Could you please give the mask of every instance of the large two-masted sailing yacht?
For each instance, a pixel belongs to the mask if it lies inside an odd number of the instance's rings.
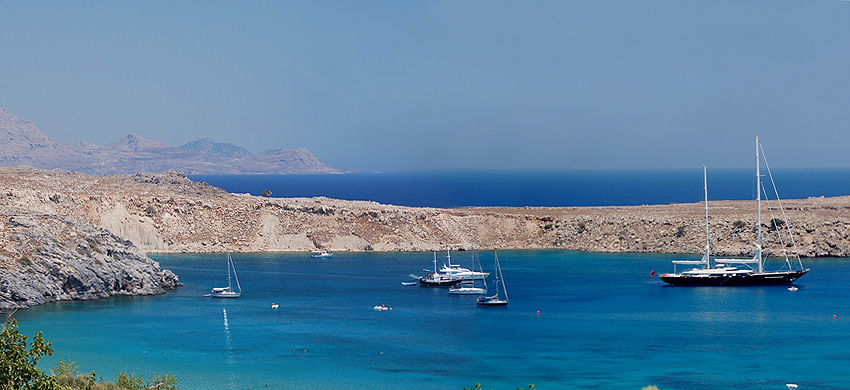
[[[705,254],[701,260],[674,260],[674,273],[666,273],[660,276],[663,281],[672,285],[689,286],[731,286],[754,285],[789,284],[806,274],[810,270],[804,268],[796,250],[796,245],[787,226],[790,243],[794,248],[794,255],[795,265],[789,257],[787,251],[783,251],[785,263],[781,269],[776,271],[766,271],[764,267],[765,259],[762,246],[762,223],[760,159],[760,149],[763,156],[758,136],[756,136],[756,182],[757,204],[757,241],[753,259],[711,259],[709,239],[707,181],[704,167],[704,181],[706,216],[706,235]],[[675,265],[693,265],[698,266],[690,270],[676,273]],[[776,198],[784,218],[784,212],[777,194]],[[765,165],[770,176],[769,167],[765,159]],[[740,268],[729,264],[742,264]]]

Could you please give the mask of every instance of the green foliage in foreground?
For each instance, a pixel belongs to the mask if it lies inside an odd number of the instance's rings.
[[[177,390],[176,381],[175,377],[158,373],[151,376],[146,382],[142,376],[135,376],[132,374],[120,373],[114,382],[107,382],[96,376],[94,371],[90,374],[78,374],[78,367],[72,362],[59,361],[57,368],[51,370],[53,376],[62,389],[75,390],[142,390],[146,389]]]
[[[51,341],[44,341],[41,331],[36,333],[28,350],[27,337],[19,333],[17,329],[17,321],[10,317],[0,333],[0,389],[5,390],[21,389],[30,390],[47,390],[60,389],[54,379],[37,368],[38,361],[41,357],[52,355]]]
[[[0,333],[0,390],[141,390],[145,389],[178,390],[175,377],[158,373],[153,375],[146,382],[142,376],[137,377],[132,374],[120,373],[114,382],[107,382],[96,376],[94,371],[90,374],[78,374],[78,367],[72,362],[59,361],[57,368],[51,370],[51,376],[37,368],[38,360],[44,356],[50,356],[53,352],[50,341],[45,341],[41,332],[37,332],[28,348],[27,338],[18,331],[18,325],[16,320],[9,316]]]

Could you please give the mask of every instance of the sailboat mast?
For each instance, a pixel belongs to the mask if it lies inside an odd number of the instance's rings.
[[[229,252],[228,253],[228,258],[230,267],[233,271],[233,275],[236,281],[238,290],[241,294],[241,286],[238,279],[238,276],[235,269],[235,264],[233,263],[232,258]]]
[[[495,258],[494,265],[495,267],[494,271],[496,279],[496,283],[495,284],[496,288],[496,292],[495,296],[498,300],[500,290],[499,285],[501,279],[498,272],[500,268],[497,255],[494,251]]]
[[[227,256],[228,256],[227,260],[228,280],[228,291],[232,291],[231,272],[231,260],[229,252],[228,252]]]
[[[704,164],[704,183],[705,205],[705,230],[706,234],[705,253],[705,262],[707,268],[712,268],[710,257],[710,248],[709,233],[708,210],[708,205],[707,182],[707,170]]]
[[[501,268],[499,263],[498,260],[497,253],[496,255],[496,261],[498,266],[499,276],[500,281],[502,286],[502,291],[504,292],[505,296],[505,301],[509,300],[508,299],[507,291],[505,286]]]
[[[480,274],[482,279],[485,291],[486,291],[488,287],[487,284],[487,280],[486,276],[488,276],[483,273],[483,267],[481,263],[480,258],[478,258],[477,253],[474,248],[474,245],[473,248],[473,261],[474,259],[473,268],[474,271],[474,265],[476,260],[478,261],[478,265]]]
[[[437,271],[437,258],[436,251],[434,251],[434,272],[436,275]]]
[[[760,168],[759,145],[759,139],[757,134],[755,137],[756,155],[756,176],[757,208],[758,219],[757,220],[758,231],[757,240],[757,246],[756,250],[757,252],[756,259],[758,262],[758,272],[763,273],[762,243],[762,233],[761,198],[761,181]]]

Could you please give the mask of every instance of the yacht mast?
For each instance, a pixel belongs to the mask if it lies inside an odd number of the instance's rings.
[[[241,286],[239,282],[237,273],[236,272],[235,265],[229,252],[228,253],[228,259],[230,266],[231,267],[233,271],[233,275],[236,281],[238,290],[241,294]]]
[[[228,253],[227,267],[228,275],[228,291],[232,291],[231,272],[231,260],[229,252]]]
[[[436,251],[434,251],[434,273],[436,274],[438,273],[437,266],[437,258]]]
[[[757,223],[758,229],[756,255],[756,259],[758,262],[758,272],[763,274],[762,241],[761,195],[761,181],[760,168],[759,145],[759,140],[758,135],[755,136],[756,156],[756,176],[757,208],[758,219]]]
[[[704,164],[704,181],[705,203],[705,229],[706,235],[705,252],[705,256],[704,261],[707,268],[712,268],[710,257],[709,227],[708,216],[708,206],[707,183],[707,170]]]
[[[506,287],[505,288],[504,280],[499,262],[498,261],[498,257],[496,253],[495,256],[497,267],[499,272],[498,276],[500,280],[502,287],[503,292],[504,290],[505,297],[505,301],[508,301],[508,297]],[[497,296],[498,294],[498,283],[497,285]]]

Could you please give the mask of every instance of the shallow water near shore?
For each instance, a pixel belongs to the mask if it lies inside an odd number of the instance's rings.
[[[22,333],[29,336],[40,329],[54,344],[54,356],[41,360],[44,370],[55,366],[57,360],[73,360],[83,373],[97,370],[97,375],[112,381],[121,370],[147,376],[157,371],[177,376],[180,389],[459,389],[481,383],[486,389],[513,389],[534,383],[538,389],[639,389],[650,384],[666,389],[785,389],[785,383],[798,383],[801,389],[842,389],[850,386],[850,283],[849,259],[820,259],[803,261],[812,271],[796,283],[800,290],[792,292],[783,287],[668,287],[649,273],[672,271],[670,260],[684,256],[584,253],[544,250],[498,252],[510,297],[509,307],[477,307],[472,296],[450,296],[445,289],[401,285],[408,275],[433,266],[431,253],[339,253],[330,259],[314,259],[299,253],[233,254],[244,294],[241,298],[226,300],[204,297],[211,287],[226,285],[225,255],[152,255],[164,267],[176,272],[185,286],[163,296],[125,297],[89,302],[62,302],[16,312]],[[455,252],[452,260],[471,267],[471,252]],[[485,269],[493,267],[493,252],[478,252]],[[383,303],[393,310],[378,313],[371,308]]]

